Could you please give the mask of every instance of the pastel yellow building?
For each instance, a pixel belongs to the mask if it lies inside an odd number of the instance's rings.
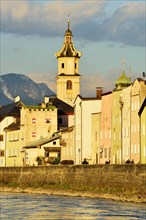
[[[128,160],[132,160],[134,158],[131,158],[131,136],[130,132],[131,128],[131,86],[128,86],[122,90],[121,99],[122,104],[123,102],[122,115],[122,141],[121,139],[122,145],[122,163],[124,163]]]
[[[141,159],[140,158],[140,147],[141,149],[140,140],[140,120],[138,114],[140,107],[142,103],[142,102],[146,96],[146,86],[145,81],[139,78],[137,78],[132,85],[131,98],[131,159],[133,159],[135,163],[139,163]]]
[[[122,73],[115,83],[115,90],[113,90],[112,105],[112,159],[111,157],[112,163],[116,163],[119,164],[123,163],[123,123],[124,115],[123,108],[124,104],[123,97],[123,89],[124,89],[131,85],[131,81],[130,80],[126,75],[124,70],[123,69]]]
[[[140,153],[140,161],[142,164],[146,164],[146,98],[145,98],[141,106],[139,111],[140,123],[140,144],[141,148]]]
[[[71,160],[75,162],[74,144],[74,126],[70,126],[72,127],[69,127],[65,129],[61,129],[59,133],[60,133],[61,137],[60,139],[61,153],[61,161],[66,160]]]
[[[23,166],[24,164],[24,151],[22,147],[23,145],[23,141],[21,137],[20,124],[20,118],[16,118],[15,117],[14,122],[4,129],[4,130],[6,134],[6,166]]]
[[[101,128],[100,130],[101,124],[101,112],[97,113],[92,113],[91,116],[91,144],[92,158],[93,164],[100,164],[100,155],[102,151],[101,146],[100,140],[100,136],[101,132],[100,133]]]
[[[23,104],[19,99],[16,99],[14,103],[9,104],[0,108],[0,166],[6,166],[7,162],[6,163],[6,158],[7,158],[9,153],[7,148],[9,144],[11,145],[15,143],[17,149],[14,153],[14,149],[10,152],[14,155],[18,153],[18,149],[20,145],[18,143],[19,138],[19,134],[16,134],[15,136],[15,128],[16,120],[19,119],[20,115],[20,109]],[[12,129],[13,134],[11,137],[11,143],[9,142],[8,138],[8,133],[7,131],[11,132],[11,127]],[[12,158],[11,156],[11,161],[12,161],[11,165],[13,165],[17,163],[16,159],[14,164],[14,157]],[[9,127],[9,129],[8,130],[4,129],[6,128]],[[14,126],[11,126],[12,125]]]

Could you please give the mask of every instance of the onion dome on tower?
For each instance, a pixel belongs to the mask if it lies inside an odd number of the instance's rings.
[[[129,86],[130,84],[131,86],[131,81],[130,80],[126,75],[124,70],[121,75],[116,81],[115,83],[116,89],[121,89]]]
[[[131,82],[130,78],[127,77],[124,70],[125,62],[124,60],[123,62],[123,70],[121,76],[116,80],[115,85],[116,89],[122,89],[128,87],[130,84],[131,86]]]
[[[68,18],[68,28],[65,32],[64,39],[64,44],[62,49],[55,54],[57,58],[64,57],[75,57],[80,58],[82,54],[74,48],[74,45],[72,41],[72,31],[70,29],[70,21]]]

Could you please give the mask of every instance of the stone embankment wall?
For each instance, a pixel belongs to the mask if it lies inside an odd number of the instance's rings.
[[[132,195],[146,196],[146,165],[140,165],[133,164],[129,165],[100,165],[64,166],[61,165],[57,166],[52,166],[14,167],[0,167],[0,182],[1,186],[26,188],[29,187],[35,188],[54,189],[78,190],[99,193],[105,193],[118,195],[119,194],[128,195]]]

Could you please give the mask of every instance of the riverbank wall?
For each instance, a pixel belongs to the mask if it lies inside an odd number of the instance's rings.
[[[104,197],[105,194],[112,198],[114,197],[125,198],[135,198],[137,200],[146,202],[146,165],[138,164],[132,164],[128,165],[126,164],[124,165],[84,165],[62,166],[63,165],[55,166],[44,166],[22,167],[0,167],[0,184],[2,191],[5,187],[13,189],[19,188],[24,190],[28,188],[33,190],[37,189],[41,189],[42,192],[48,190],[54,190],[57,192],[65,191],[69,191],[73,193],[77,192],[82,195],[83,192],[89,193],[98,197]]]

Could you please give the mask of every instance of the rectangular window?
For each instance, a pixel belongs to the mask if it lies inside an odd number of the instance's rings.
[[[58,118],[58,123],[61,124],[62,124],[62,118]]]
[[[4,155],[4,150],[0,150],[0,157],[3,157]]]
[[[126,150],[124,145],[123,150],[123,156],[125,156],[125,152]]]
[[[75,62],[75,70],[77,68],[77,64]]]
[[[73,155],[72,148],[70,150],[70,155]]]
[[[134,146],[134,153],[138,152],[136,150],[136,143]]]
[[[109,158],[111,158],[111,148],[109,148]]]
[[[114,140],[116,140],[116,135],[114,131]]]
[[[134,124],[134,132],[136,132],[136,124]]]
[[[139,101],[137,104],[138,111],[140,107]]]
[[[138,143],[138,146],[137,153],[140,153],[140,147]]]
[[[116,124],[116,116],[114,116],[114,124]]]
[[[62,68],[64,68],[64,63],[62,63]]]
[[[131,145],[131,153],[133,153],[133,145]]]
[[[116,105],[115,99],[114,98],[114,108]]]
[[[3,135],[0,135],[0,140],[2,143],[3,139]]]
[[[124,129],[124,137],[126,137],[126,126]]]
[[[104,149],[104,155],[106,159],[107,157],[107,148]]]
[[[119,140],[121,140],[121,132],[119,132]]]
[[[95,132],[95,141],[97,141],[97,132]]]
[[[127,137],[129,137],[129,126],[127,129]]]

